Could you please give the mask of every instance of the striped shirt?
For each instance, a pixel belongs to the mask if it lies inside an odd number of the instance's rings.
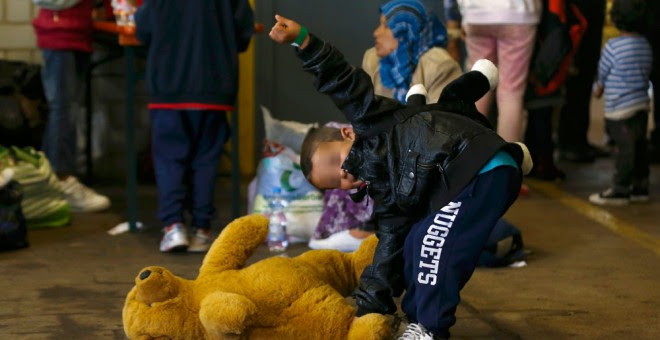
[[[634,115],[637,111],[649,109],[649,98],[648,94],[649,82],[653,59],[652,50],[647,40],[641,36],[622,36],[608,40],[600,57],[598,81],[600,85],[604,86],[605,104],[605,119],[620,120],[629,118]]]

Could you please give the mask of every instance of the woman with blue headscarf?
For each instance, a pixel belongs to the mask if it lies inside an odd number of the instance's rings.
[[[427,90],[427,97],[432,102],[436,102],[443,88],[450,82],[462,74],[461,68],[443,47],[447,44],[447,32],[436,16],[427,10],[425,6],[418,0],[392,0],[381,6],[380,24],[375,30],[373,34],[375,41],[374,47],[366,51],[363,58],[362,68],[371,76],[376,94],[396,99],[405,103],[405,95],[412,84],[423,84]]]

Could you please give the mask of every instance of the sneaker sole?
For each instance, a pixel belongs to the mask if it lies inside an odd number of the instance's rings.
[[[188,247],[187,252],[194,253],[203,253],[208,252],[209,248],[210,250],[210,245],[209,247],[200,248],[194,247]]]
[[[650,197],[648,196],[631,196],[630,198],[630,202],[635,203],[646,203],[650,201]]]
[[[71,208],[71,211],[77,213],[89,213],[98,212],[106,210],[110,208],[110,203],[104,203],[106,202],[95,205],[89,205],[84,207],[74,206],[70,204]]]
[[[183,252],[187,250],[188,249],[188,245],[186,244],[180,244],[182,245],[177,245],[170,248],[166,250],[160,249],[161,252],[166,253]]]
[[[627,199],[603,199],[599,197],[596,197],[590,196],[589,199],[590,202],[597,205],[616,206],[624,206],[629,204],[631,200]]]

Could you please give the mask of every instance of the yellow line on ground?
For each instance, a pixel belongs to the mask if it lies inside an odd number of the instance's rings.
[[[616,217],[609,212],[588,202],[563,191],[554,183],[531,180],[526,180],[525,182],[534,190],[538,191],[547,196],[558,201],[569,208],[582,215],[594,221],[617,234],[633,241],[654,252],[660,256],[660,239],[639,229],[632,225]]]

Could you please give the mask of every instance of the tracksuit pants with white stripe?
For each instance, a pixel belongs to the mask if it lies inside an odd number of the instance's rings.
[[[500,166],[475,177],[451,202],[434,214],[428,216],[412,227],[405,241],[404,248],[404,274],[406,285],[406,291],[401,307],[411,322],[419,323],[438,337],[449,338],[449,329],[456,321],[455,312],[460,299],[459,293],[471,276],[484,246],[494,226],[518,196],[521,182],[520,170],[510,166]]]

